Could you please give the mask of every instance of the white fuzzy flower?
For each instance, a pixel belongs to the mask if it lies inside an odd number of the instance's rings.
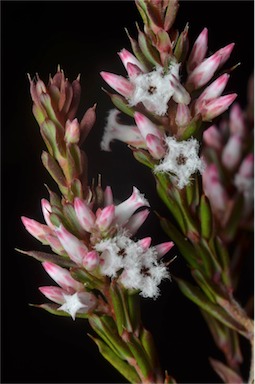
[[[196,139],[192,138],[186,141],[178,141],[173,137],[167,137],[165,141],[168,147],[166,155],[160,164],[155,167],[154,172],[157,173],[161,172],[168,173],[172,174],[177,186],[181,189],[185,186],[189,184],[191,175],[198,171],[203,172],[205,166],[202,160],[198,154],[199,148],[199,144]]]
[[[166,115],[168,108],[168,102],[172,97],[178,103],[189,104],[190,100],[190,95],[180,83],[179,80],[179,68],[180,64],[175,63],[171,63],[167,72],[165,73],[163,67],[157,66],[155,70],[150,72],[133,76],[130,79],[131,84],[134,85],[134,90],[132,94],[129,98],[129,102],[131,106],[136,105],[141,102],[145,105],[146,108],[160,115]]]
[[[152,247],[145,249],[136,242],[132,240],[122,231],[115,237],[107,240],[103,240],[94,247],[98,252],[103,251],[102,256],[103,262],[100,268],[102,274],[111,277],[116,277],[118,271],[120,275],[118,279],[123,285],[127,289],[139,290],[142,296],[156,298],[159,294],[159,289],[158,287],[162,280],[170,277],[164,264],[158,261],[158,253],[155,247]]]
[[[90,310],[95,306],[95,299],[93,295],[87,292],[77,292],[73,294],[72,295],[63,293],[63,297],[65,301],[65,303],[60,307],[58,309],[66,312],[70,314],[74,321],[77,312],[83,313],[87,313]]]

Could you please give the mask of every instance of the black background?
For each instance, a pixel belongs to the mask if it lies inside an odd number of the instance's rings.
[[[81,72],[82,100],[78,115],[79,119],[86,109],[97,102],[97,122],[84,145],[89,158],[89,179],[102,172],[104,186],[111,185],[116,199],[123,200],[131,194],[134,184],[148,197],[153,209],[165,212],[155,192],[153,179],[149,171],[135,161],[127,148],[119,143],[114,144],[112,153],[101,152],[99,147],[104,125],[106,113],[113,106],[101,87],[108,88],[98,74],[102,70],[125,75],[125,72],[117,54],[123,47],[131,50],[124,28],[128,28],[132,36],[136,37],[135,20],[142,24],[134,3],[130,1],[93,1],[65,2],[5,1],[1,3],[2,27],[2,244],[2,382],[31,383],[78,383],[125,382],[99,354],[91,339],[85,334],[91,331],[85,321],[56,317],[38,309],[29,307],[27,303],[41,303],[45,300],[38,290],[38,286],[51,285],[51,281],[39,263],[14,251],[15,246],[22,249],[43,249],[24,229],[19,218],[23,215],[42,221],[40,199],[48,196],[44,183],[57,190],[41,164],[40,155],[44,147],[37,124],[31,112],[31,102],[26,72],[33,76],[37,71],[46,83],[49,73],[55,74],[58,63],[64,69],[67,77],[72,80]],[[208,355],[221,359],[221,355],[215,348],[205,324],[196,306],[183,297],[174,282],[163,283],[161,297],[156,301],[143,299],[142,304],[144,324],[153,332],[159,349],[162,366],[180,382],[204,383],[221,382],[209,366]],[[253,1],[181,1],[179,13],[175,25],[181,31],[186,23],[190,22],[190,38],[192,42],[205,26],[209,29],[209,48],[212,52],[234,41],[236,45],[228,66],[241,62],[241,66],[233,73],[227,91],[239,93],[238,101],[244,106],[246,102],[246,87],[248,78],[253,70],[254,43],[253,38]],[[138,235],[145,236],[153,234],[154,244],[166,240],[153,213]],[[251,269],[238,295],[243,302],[254,281]],[[185,262],[179,257],[171,267],[171,272],[182,276],[187,273]],[[248,362],[243,368],[247,372]]]

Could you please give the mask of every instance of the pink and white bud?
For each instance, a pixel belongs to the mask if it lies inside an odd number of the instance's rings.
[[[52,230],[46,225],[40,223],[33,219],[32,219],[22,216],[21,218],[22,222],[26,229],[31,235],[44,244],[47,243],[46,238],[47,235],[52,234]]]
[[[83,229],[88,232],[91,232],[92,228],[94,227],[96,218],[95,215],[85,201],[81,199],[76,197],[74,201],[74,207],[76,214],[78,220]]]
[[[50,246],[54,252],[60,255],[66,255],[66,252],[59,240],[55,235],[51,234],[45,236],[45,238],[47,242]]]
[[[208,29],[204,28],[196,40],[194,44],[188,59],[187,64],[187,69],[188,73],[189,73],[195,69],[204,59],[205,58],[208,47]]]
[[[101,232],[104,232],[108,230],[112,224],[115,218],[115,207],[114,205],[110,205],[102,209],[98,208],[97,212],[96,213],[96,221],[95,223]]]
[[[229,58],[232,52],[235,45],[235,43],[231,43],[226,46],[218,50],[216,53],[220,55],[221,58],[220,67],[224,65],[224,64]]]
[[[117,75],[107,72],[103,71],[99,73],[109,86],[126,98],[129,98],[132,94],[134,90],[134,86],[125,78],[123,76]]]
[[[159,138],[159,139],[163,139],[164,135],[163,132],[158,129],[156,125],[151,122],[146,116],[138,112],[135,112],[134,114],[134,118],[138,128],[145,141],[148,134],[151,134]]]
[[[146,137],[146,142],[149,153],[153,156],[152,157],[158,160],[165,156],[166,150],[163,139],[160,139],[156,136],[152,134],[148,134]]]
[[[123,64],[126,70],[128,71],[128,64],[132,64],[136,66],[140,69],[141,72],[145,72],[146,70],[142,64],[143,63],[140,63],[134,55],[124,48],[119,52],[118,53]]]
[[[84,266],[86,270],[91,271],[95,269],[99,264],[100,260],[99,254],[95,251],[91,251],[87,253],[83,259],[83,266]]]
[[[77,119],[76,117],[73,121],[67,120],[65,127],[65,133],[64,140],[68,143],[76,144],[79,142],[80,138],[80,127]]]
[[[110,143],[114,140],[119,140],[123,142],[133,146],[137,148],[146,148],[145,141],[142,136],[137,126],[133,125],[128,125],[122,124],[117,121],[117,117],[120,112],[115,109],[111,109],[108,114],[107,122],[104,133],[101,143],[101,149],[105,151],[110,151]]]
[[[121,226],[125,225],[136,210],[141,207],[145,206],[149,207],[149,203],[139,191],[136,187],[133,187],[133,192],[131,196],[126,200],[115,207],[115,218],[116,224],[117,224]]]
[[[88,250],[84,243],[77,238],[72,234],[69,232],[61,225],[60,227],[55,230],[59,240],[71,259],[72,260],[77,264],[82,265],[83,260],[86,255],[88,252]]]
[[[105,188],[104,195],[104,206],[108,206],[113,204],[113,195],[112,190],[110,186],[108,186]]]
[[[208,129],[204,131],[203,136],[203,140],[206,145],[207,146],[216,150],[219,151],[221,150],[223,145],[222,141],[222,137],[216,125],[213,125],[208,128]]]
[[[185,88],[182,85],[179,80],[180,79],[177,79],[175,75],[172,75],[172,77],[170,81],[171,86],[174,90],[173,95],[173,99],[176,103],[180,103],[188,105],[190,103],[191,99],[189,94]]]
[[[158,254],[158,259],[162,258],[165,254],[171,250],[175,244],[172,242],[165,242],[160,244],[159,244],[155,246],[156,250]]]
[[[47,200],[43,198],[41,201],[42,212],[46,223],[47,223],[48,227],[52,228],[50,229],[55,229],[55,227],[52,223],[50,219],[50,216],[52,212],[51,206],[48,200]]]
[[[234,103],[231,108],[230,110],[229,121],[229,125],[231,134],[237,134],[243,138],[245,137],[247,132],[244,118],[244,114],[239,104],[238,103]]]
[[[210,81],[212,77],[213,77],[221,62],[221,57],[222,56],[217,53],[215,53],[215,54],[211,56],[203,61],[192,71],[188,77],[186,85],[187,88],[190,89],[194,90],[200,88]]]
[[[43,262],[42,264],[44,268],[51,278],[61,287],[65,290],[70,293],[72,293],[76,291],[83,290],[84,286],[79,282],[72,278],[71,274],[70,274],[69,270],[68,270],[50,262]]]
[[[195,110],[196,114],[200,113],[202,110],[207,101],[214,99],[220,96],[225,88],[230,76],[228,74],[224,74],[221,76],[209,85],[202,93],[197,100],[195,104]]]
[[[188,125],[191,119],[191,116],[189,107],[187,105],[180,103],[177,106],[177,110],[175,118],[175,123],[180,127],[184,127]]]
[[[206,169],[202,175],[203,187],[205,193],[209,199],[212,206],[213,210],[218,218],[220,218],[222,214],[226,211],[228,201],[228,197],[226,191],[220,181],[219,174],[216,164],[210,164]]]
[[[44,287],[39,287],[40,292],[46,297],[50,300],[58,304],[62,304],[65,302],[64,295],[64,290],[61,288],[54,286],[42,286]]]
[[[238,135],[231,135],[229,139],[222,152],[222,162],[225,167],[226,168],[231,171],[232,171],[237,168],[237,167],[241,160],[242,156],[242,146],[243,148],[241,137]]]
[[[245,157],[240,166],[238,173],[244,177],[249,178],[253,178],[254,170],[254,155],[251,153]]]
[[[135,234],[145,221],[147,218],[150,212],[148,209],[145,209],[141,211],[136,213],[128,220],[127,224],[125,224],[125,228],[131,235],[135,235]]]
[[[206,102],[201,112],[202,117],[204,122],[205,121],[210,121],[221,114],[226,111],[236,98],[237,96],[236,92],[235,94],[231,94],[219,97],[210,101]]]
[[[138,245],[141,246],[144,251],[148,250],[151,244],[152,239],[151,237],[148,237],[144,238],[138,241]]]

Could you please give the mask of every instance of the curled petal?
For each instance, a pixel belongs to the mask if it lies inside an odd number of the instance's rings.
[[[147,209],[145,209],[141,211],[136,213],[128,220],[127,224],[125,224],[125,227],[131,235],[134,235],[142,225],[144,223],[148,216],[150,211]]]
[[[143,206],[149,206],[149,203],[139,191],[136,187],[133,187],[133,192],[131,196],[126,200],[118,205],[115,209],[115,219],[117,224],[122,226],[125,225],[130,218],[137,209]]]

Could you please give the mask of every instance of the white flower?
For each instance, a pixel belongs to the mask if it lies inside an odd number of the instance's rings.
[[[110,277],[116,277],[119,272],[119,276],[118,279],[126,289],[139,290],[142,296],[156,298],[159,294],[159,289],[158,287],[162,280],[170,277],[164,264],[158,261],[158,253],[155,246],[145,249],[143,247],[126,236],[125,232],[120,231],[116,237],[110,239],[101,241],[100,243],[96,244],[95,248],[98,252],[102,251],[101,258],[104,260],[100,267],[101,273]]]
[[[73,319],[74,320],[75,320],[75,316],[77,312],[83,313],[87,313],[95,304],[95,299],[93,295],[87,292],[77,292],[72,295],[67,294],[63,293],[63,295],[65,302],[62,306],[57,309],[61,310],[66,312],[70,314]]]
[[[132,94],[129,98],[129,102],[131,106],[136,105],[141,102],[145,105],[146,108],[160,115],[166,115],[168,108],[168,101],[172,98],[178,103],[189,104],[190,100],[190,95],[180,83],[179,80],[179,68],[180,64],[175,63],[171,63],[169,67],[168,72],[164,73],[164,69],[158,65],[152,72],[137,75],[130,78],[130,82],[134,85],[134,90]]]
[[[161,172],[168,173],[172,174],[177,186],[181,189],[185,186],[189,184],[190,180],[190,176],[197,171],[203,172],[205,166],[202,160],[198,155],[199,148],[199,144],[197,140],[193,138],[186,141],[182,141],[178,142],[174,137],[167,137],[165,141],[168,147],[166,155],[160,164],[155,167],[154,172],[157,173]]]

